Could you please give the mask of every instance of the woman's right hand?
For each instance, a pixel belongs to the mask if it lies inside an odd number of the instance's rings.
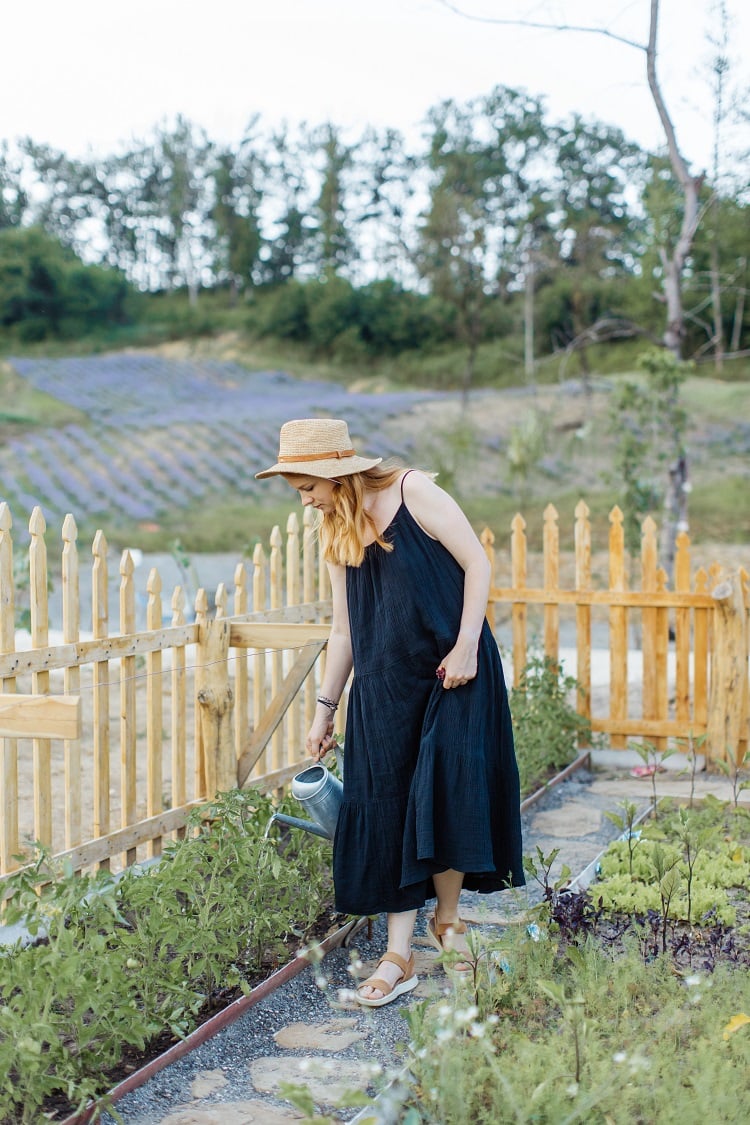
[[[334,726],[334,718],[329,712],[324,715],[316,715],[306,739],[306,749],[311,758],[316,762],[320,761],[335,744],[333,736]]]

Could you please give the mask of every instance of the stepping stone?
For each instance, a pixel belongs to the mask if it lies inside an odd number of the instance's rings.
[[[296,1110],[271,1107],[258,1099],[248,1101],[224,1102],[202,1107],[179,1107],[167,1116],[154,1122],[154,1125],[286,1125],[291,1121],[301,1121],[302,1117]]]
[[[572,801],[559,808],[538,812],[532,822],[532,836],[542,835],[550,837],[577,838],[598,831],[602,825],[602,811],[582,801]]]
[[[279,1091],[281,1083],[288,1083],[305,1087],[316,1104],[330,1106],[339,1101],[352,1091],[360,1091],[371,1085],[373,1063],[367,1060],[357,1060],[317,1058],[293,1059],[288,1057],[262,1056],[249,1063],[252,1083],[258,1092],[272,1094],[277,1097],[284,1098]]]
[[[273,1037],[278,1045],[285,1048],[331,1052],[342,1050],[367,1037],[367,1033],[355,1030],[358,1022],[354,1019],[339,1019],[320,1024],[293,1023],[277,1031]]]
[[[227,1082],[226,1074],[220,1069],[200,1071],[193,1080],[190,1087],[191,1096],[196,1099],[201,1099],[206,1097],[225,1086]]]

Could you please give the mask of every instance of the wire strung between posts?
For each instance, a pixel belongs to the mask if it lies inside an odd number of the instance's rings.
[[[98,681],[90,686],[84,685],[76,690],[75,694],[79,695],[106,687],[116,687],[132,682],[171,675],[176,671],[180,675],[248,657],[255,658],[262,656],[295,652],[319,644],[318,640],[284,648],[257,649],[247,650],[243,653],[227,654],[226,658],[199,664],[193,664],[177,669],[172,667],[153,672],[140,672],[131,676],[119,677],[114,680]],[[69,671],[73,668],[92,667],[115,660],[135,659],[139,656],[150,655],[139,653],[126,656],[112,657],[108,660],[91,662],[85,665],[74,665],[63,668],[44,670],[52,673]],[[161,653],[174,650],[171,648],[154,651]],[[18,679],[18,675],[8,678]]]

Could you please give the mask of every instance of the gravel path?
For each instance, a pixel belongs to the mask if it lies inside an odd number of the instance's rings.
[[[399,1073],[409,1032],[403,1013],[408,1007],[451,987],[424,936],[429,909],[420,911],[415,934],[415,954],[420,983],[417,989],[401,1002],[373,1011],[360,1008],[345,996],[352,986],[351,961],[362,961],[361,975],[368,975],[385,946],[385,918],[375,920],[370,936],[365,928],[352,939],[352,948],[335,949],[317,967],[308,967],[195,1050],[170,1065],[117,1103],[117,1114],[126,1125],[265,1125],[300,1119],[300,1114],[280,1096],[280,1082],[305,1084],[320,1112],[327,1112],[347,1088],[375,1092],[383,1087],[384,1077]],[[611,781],[600,791],[597,780],[607,782],[608,775],[579,770],[527,809],[524,816],[524,844],[527,855],[539,846],[545,854],[558,846],[557,870],[565,862],[575,874],[593,861],[617,831],[604,813],[615,806],[633,786],[644,804],[649,800],[644,783]],[[463,894],[461,916],[488,933],[520,915],[542,894],[534,884],[522,891],[507,891],[491,895]],[[353,1120],[359,1111],[338,1111],[337,1121]],[[389,1113],[385,1098],[380,1119],[384,1123]],[[114,1125],[114,1119],[105,1113],[102,1121]]]

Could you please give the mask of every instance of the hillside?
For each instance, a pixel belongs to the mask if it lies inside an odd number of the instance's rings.
[[[357,447],[436,470],[442,483],[456,492],[476,522],[504,529],[515,510],[522,505],[532,539],[539,533],[543,508],[552,501],[561,512],[561,524],[571,524],[574,505],[583,495],[605,535],[608,509],[619,500],[619,483],[611,474],[616,437],[609,420],[612,380],[596,379],[589,394],[574,380],[552,386],[475,391],[464,410],[458,393],[423,390],[367,391],[364,379],[349,391],[339,382],[297,378],[280,371],[251,371],[236,359],[131,352],[82,357],[10,359],[1,375],[0,497],[9,503],[17,530],[25,526],[33,505],[40,504],[50,527],[59,527],[66,512],[73,512],[83,536],[102,526],[111,544],[160,549],[179,536],[188,551],[237,549],[262,534],[290,509],[292,498],[282,481],[256,482],[253,474],[275,457],[279,425],[287,418],[322,413],[347,418]],[[750,530],[750,385],[692,378],[683,394],[690,418],[691,534],[694,541],[748,542]]]

